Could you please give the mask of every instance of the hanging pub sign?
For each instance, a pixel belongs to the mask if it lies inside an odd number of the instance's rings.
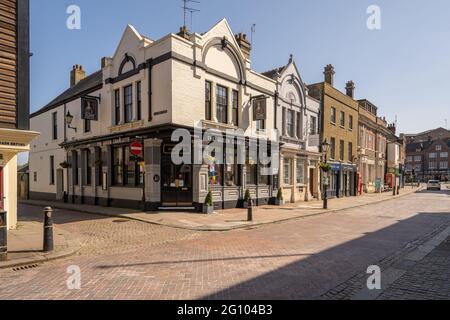
[[[264,96],[258,96],[253,98],[253,119],[254,121],[265,120],[267,119],[267,97],[263,95]]]
[[[81,118],[85,120],[98,121],[98,109],[99,103],[98,98],[94,97],[84,96],[81,99]]]

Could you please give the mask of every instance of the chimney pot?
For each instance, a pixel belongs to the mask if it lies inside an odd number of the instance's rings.
[[[250,58],[251,48],[251,43],[248,41],[247,36],[247,35],[243,33],[240,33],[235,35],[235,38],[239,46],[245,57],[245,58],[249,59]]]
[[[332,86],[334,85],[334,77],[335,73],[333,65],[329,64],[325,67],[324,72],[325,78],[325,82]]]
[[[70,86],[73,87],[86,77],[86,74],[81,65],[75,64],[77,65],[74,65],[72,70],[70,73]]]
[[[355,89],[355,85],[353,81],[348,81],[346,85],[346,92],[347,96],[352,97],[350,98],[354,98]]]

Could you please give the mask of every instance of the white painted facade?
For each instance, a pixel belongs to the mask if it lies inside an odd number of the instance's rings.
[[[320,172],[318,167],[320,159],[319,147],[320,111],[320,102],[308,95],[308,89],[302,79],[292,55],[288,64],[284,67],[268,72],[277,82],[277,89],[278,95],[277,99],[276,118],[277,127],[281,132],[281,140],[283,144],[281,150],[279,186],[282,188],[284,200],[288,202],[308,201],[313,198],[320,198]]]
[[[160,136],[166,128],[192,128],[200,121],[203,128],[228,129],[242,129],[248,137],[270,137],[275,126],[274,113],[276,82],[252,70],[250,61],[243,53],[226,20],[222,20],[205,34],[193,34],[187,39],[175,34],[170,34],[156,41],[144,37],[131,26],[127,27],[113,56],[102,60],[102,80],[98,87],[93,87],[86,91],[32,115],[30,128],[43,133],[32,145],[30,155],[30,191],[35,197],[62,200],[65,192],[75,203],[84,199],[105,199],[106,205],[116,205],[112,200],[119,199],[125,207],[132,202],[134,206],[145,197],[146,201],[156,204],[161,204],[162,182],[158,179],[163,175],[160,158],[151,152],[161,149],[168,142]],[[112,183],[111,159],[106,160],[111,154],[114,145],[126,145],[138,135],[145,137],[145,195],[143,195],[143,186],[119,186]],[[192,171],[193,203],[202,204],[208,190],[208,166],[194,166]],[[84,131],[84,122],[81,118],[81,94],[100,98],[98,121],[92,121],[89,133]],[[267,117],[265,130],[256,130],[256,124],[253,120],[252,96],[267,96]],[[226,88],[228,95],[227,123],[220,123],[217,118],[216,103],[217,85]],[[244,188],[251,188],[243,182],[240,188],[229,191],[225,187],[214,190],[215,201],[237,201],[243,197]],[[271,186],[253,186],[251,191],[255,198],[267,200],[273,196]],[[131,118],[126,121],[124,112],[125,88],[131,85],[133,94]],[[212,117],[207,121],[205,103],[205,82],[210,82],[212,86]],[[238,124],[233,122],[232,105],[232,90],[239,93]],[[86,149],[91,153],[90,172],[83,163]],[[57,118],[57,138],[53,140],[53,126],[52,121],[54,112]],[[138,110],[137,87],[139,81],[141,86],[140,119]],[[69,112],[73,116],[72,129],[68,127],[64,116]],[[116,91],[119,95],[120,116],[116,118]],[[106,188],[99,184],[99,175],[108,179]],[[59,165],[64,162],[72,166],[66,169]],[[89,180],[86,174],[90,175],[91,184],[85,185]],[[245,181],[245,172],[240,178]],[[79,162],[75,169],[75,162]]]

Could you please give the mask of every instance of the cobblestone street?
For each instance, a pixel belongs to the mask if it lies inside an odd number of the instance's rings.
[[[61,229],[78,234],[84,246],[78,254],[67,259],[41,264],[36,268],[20,271],[0,270],[0,299],[312,299],[316,298],[335,299],[349,299],[355,296],[367,278],[366,270],[369,265],[379,265],[383,270],[401,263],[404,257],[446,230],[450,223],[450,194],[446,192],[423,192],[394,200],[322,215],[241,230],[222,232],[203,232],[183,230],[114,218],[108,218],[60,210],[55,213],[55,223]],[[404,269],[403,275],[377,295],[378,299],[439,298],[450,298],[449,243],[444,241],[427,255]],[[81,271],[81,290],[68,290],[66,282],[68,278],[67,268],[73,265],[79,266]],[[21,219],[41,219],[41,211],[38,207],[21,206]]]

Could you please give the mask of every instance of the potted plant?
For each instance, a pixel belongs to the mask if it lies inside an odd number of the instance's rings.
[[[70,163],[66,161],[65,161],[61,163],[60,162],[60,167],[64,169],[66,169],[70,167]]]
[[[323,172],[327,172],[331,171],[331,165],[330,165],[327,163],[321,163],[319,167]]]
[[[279,205],[284,205],[284,201],[282,188],[279,188],[278,191],[277,196],[275,201],[275,205],[281,206]]]
[[[211,214],[214,213],[214,205],[213,200],[212,193],[213,192],[209,191],[206,197],[203,208],[203,213],[207,214]]]
[[[250,191],[251,190],[247,189],[246,190],[243,201],[243,208],[247,209],[248,207],[249,202],[252,200],[251,196]]]

